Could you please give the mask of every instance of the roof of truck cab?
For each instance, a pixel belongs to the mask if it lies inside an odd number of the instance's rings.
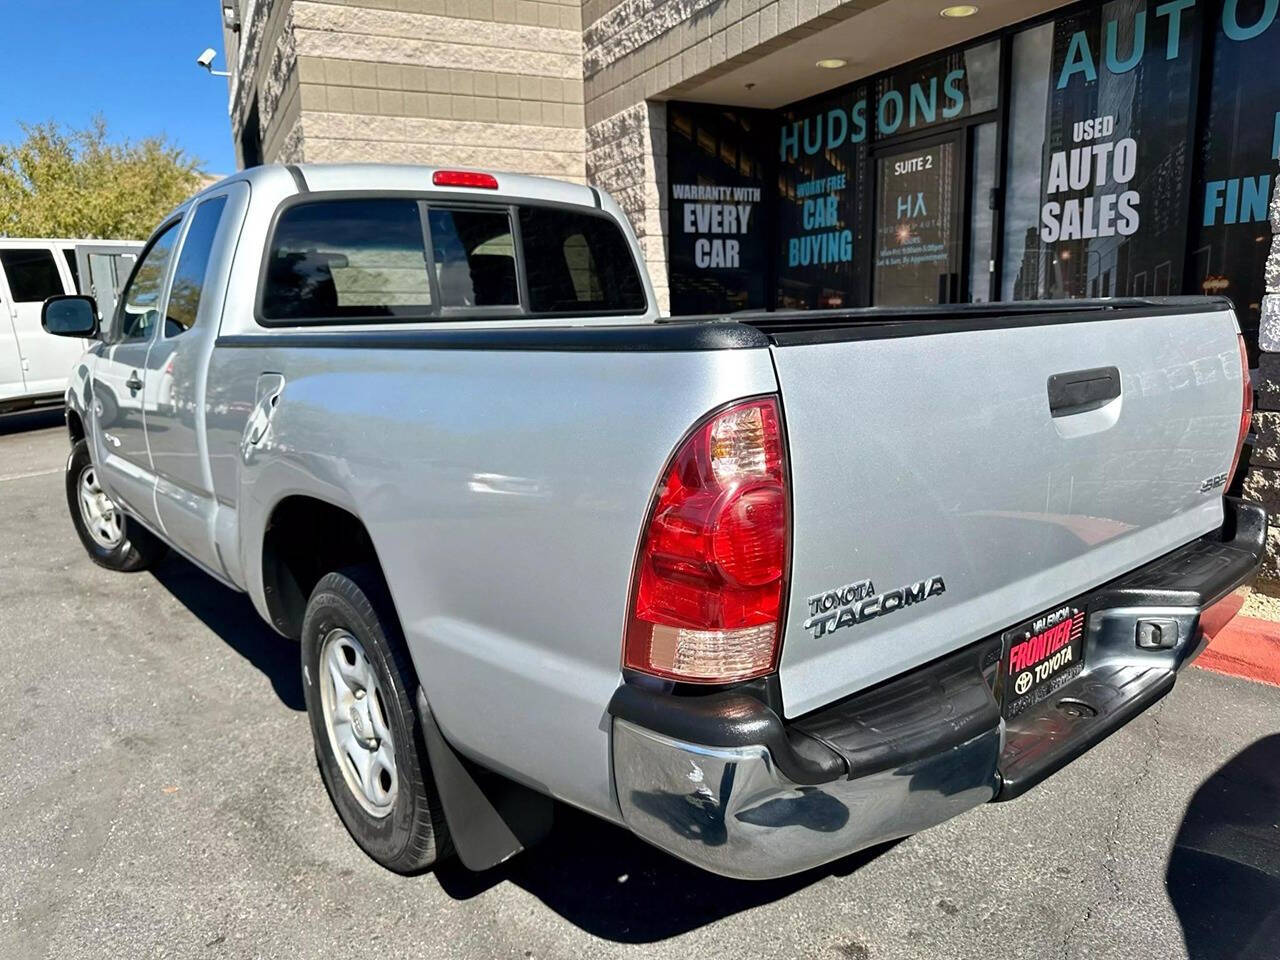
[[[487,196],[548,201],[594,207],[600,206],[599,194],[588,186],[547,178],[466,167],[442,167],[411,165],[353,164],[311,164],[303,163],[284,168],[298,171],[308,191],[426,191],[478,198]],[[432,174],[438,170],[462,170],[492,174],[500,184],[497,191],[463,187],[440,187],[432,184]],[[235,177],[251,180],[268,176],[277,176],[282,167],[271,165],[248,169]]]

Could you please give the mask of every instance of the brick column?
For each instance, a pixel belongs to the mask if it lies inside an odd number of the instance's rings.
[[[1280,178],[1276,178],[1270,205],[1270,223],[1273,235],[1265,276],[1266,291],[1262,305],[1259,337],[1260,359],[1254,383],[1256,400],[1253,424],[1256,440],[1244,486],[1245,496],[1262,504],[1268,510],[1271,519],[1267,539],[1267,556],[1260,578],[1275,584],[1280,583]]]
[[[667,238],[666,108],[664,103],[640,102],[587,128],[586,170],[588,182],[608,191],[627,215],[640,243],[660,311],[668,314],[670,306],[667,264],[668,260]]]

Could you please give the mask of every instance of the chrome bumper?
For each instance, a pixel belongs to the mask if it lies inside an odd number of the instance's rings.
[[[768,879],[795,873],[937,824],[984,802],[1017,798],[1130,721],[1170,691],[1178,671],[1205,647],[1200,614],[1254,574],[1264,554],[1267,517],[1261,507],[1228,498],[1224,527],[1080,598],[1090,612],[1085,642],[1085,670],[1049,698],[1010,719],[1003,718],[996,693],[1004,646],[998,635],[801,719],[786,723],[758,697],[731,690],[703,695],[681,695],[643,682],[622,684],[611,702],[614,781],[621,814],[632,832],[670,853],[715,873],[742,879]],[[1143,642],[1143,622],[1161,623],[1170,644],[1156,648]]]
[[[623,818],[631,830],[654,845],[710,871],[739,879],[768,879],[795,873],[839,858],[878,843],[912,834],[992,799],[996,789],[995,769],[1001,743],[997,728],[943,753],[859,779],[841,779],[814,786],[796,785],[778,770],[767,747],[712,748],[670,739],[623,720],[612,721],[615,776]]]

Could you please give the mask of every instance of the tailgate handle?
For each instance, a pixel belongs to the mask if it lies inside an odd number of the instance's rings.
[[[1101,407],[1121,395],[1121,380],[1118,368],[1112,366],[1060,373],[1050,376],[1048,383],[1048,396],[1051,415],[1057,417],[1072,415]]]

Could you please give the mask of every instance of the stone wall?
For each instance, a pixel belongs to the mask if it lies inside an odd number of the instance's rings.
[[[1265,276],[1266,292],[1263,300],[1259,344],[1261,351],[1255,381],[1255,409],[1253,427],[1256,439],[1244,485],[1244,496],[1264,505],[1270,514],[1267,555],[1261,578],[1280,584],[1280,178],[1277,178],[1270,205],[1270,224],[1273,235]]]
[[[264,156],[269,161],[421,163],[495,168],[583,181],[585,153],[580,0],[274,0],[271,14],[257,14],[262,25],[246,25],[240,61],[258,87]],[[233,125],[238,137],[240,119],[248,109],[249,95],[233,96]],[[279,10],[282,26],[272,31],[269,24]]]
[[[667,262],[667,137],[665,104],[642,102],[591,126],[587,132],[588,143],[586,169],[588,182],[608,191],[627,215],[638,238],[660,310],[666,314],[670,307]]]
[[[240,152],[240,138],[255,99],[258,105],[259,136],[265,161],[276,162],[288,132],[297,122],[297,102],[296,57],[289,0],[249,0],[243,15],[237,61],[233,66],[230,93],[230,119],[236,146],[238,164],[244,164]]]

